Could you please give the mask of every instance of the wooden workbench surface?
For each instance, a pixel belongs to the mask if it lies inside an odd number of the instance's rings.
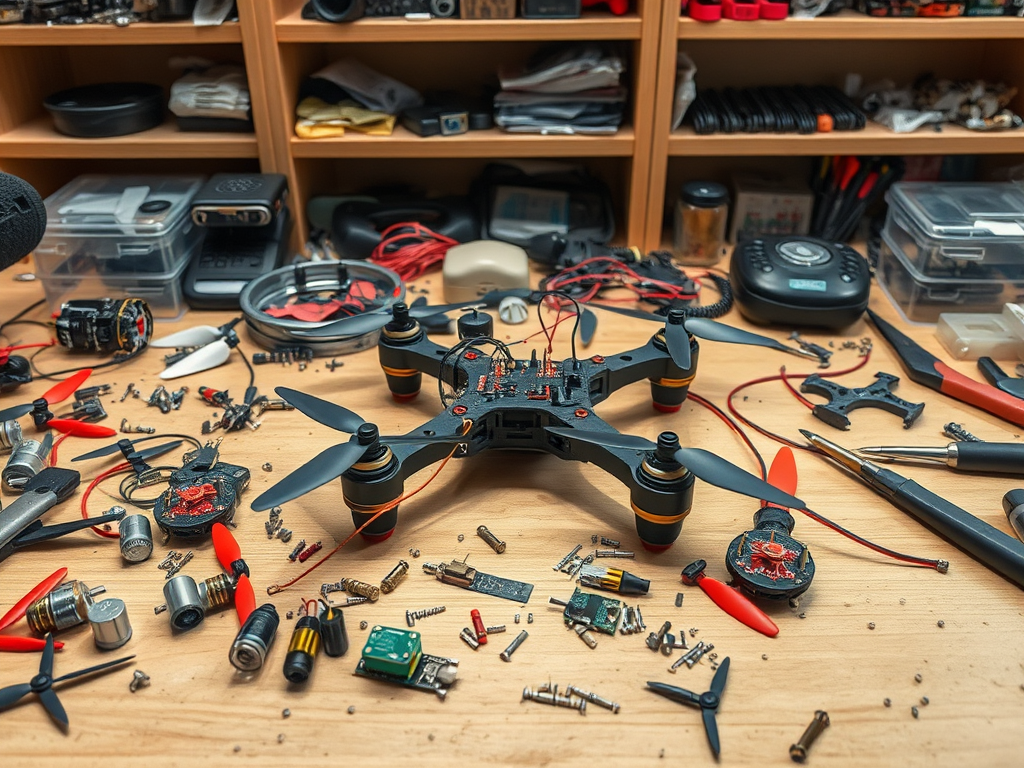
[[[424,492],[403,504],[394,537],[374,546],[357,539],[306,581],[272,598],[283,617],[278,639],[262,672],[248,679],[237,674],[226,657],[238,627],[234,610],[211,614],[197,630],[177,635],[152,607],[163,602],[160,541],[148,563],[127,565],[113,543],[84,532],[18,553],[0,565],[0,613],[57,567],[126,601],[135,634],[122,652],[99,652],[86,625],[60,633],[67,646],[55,658],[57,675],[130,652],[153,683],[132,695],[130,668],[59,691],[72,726],[63,736],[33,697],[0,715],[2,765],[194,766],[417,765],[704,765],[713,763],[697,712],[643,690],[654,679],[704,692],[712,677],[708,662],[669,675],[669,660],[644,646],[645,634],[602,636],[592,651],[567,629],[548,596],[569,597],[573,584],[551,567],[578,543],[589,549],[593,533],[613,538],[638,554],[625,568],[652,581],[651,593],[638,601],[649,630],[667,620],[731,658],[731,672],[718,717],[725,766],[790,765],[788,752],[818,708],[828,711],[832,724],[809,753],[813,766],[1019,766],[1024,725],[1024,596],[1022,592],[819,458],[800,452],[798,493],[811,507],[872,540],[903,552],[951,561],[947,575],[885,559],[798,514],[795,535],[808,544],[818,565],[816,579],[798,607],[768,606],[782,632],[766,639],[721,612],[700,590],[679,584],[681,566],[704,557],[710,576],[727,580],[723,557],[729,541],[750,527],[757,502],[698,483],[692,511],[675,546],[659,556],[640,549],[625,488],[592,465],[560,462],[550,455],[491,453],[450,463]],[[295,412],[267,412],[258,431],[227,434],[221,446],[221,460],[250,467],[253,481],[236,516],[238,538],[257,592],[302,570],[286,558],[293,545],[266,539],[263,514],[248,509],[251,499],[322,449],[345,438]],[[1020,429],[903,379],[897,394],[929,404],[914,428],[904,432],[899,417],[876,410],[857,411],[846,435],[819,422],[777,382],[756,387],[739,404],[748,417],[793,438],[803,426],[849,446],[903,443],[943,446],[942,424],[956,420],[985,440],[1019,440]],[[377,583],[401,557],[412,571],[395,593],[345,611],[351,648],[343,659],[321,656],[307,685],[289,685],[280,672],[293,623],[282,614],[342,575]],[[433,379],[411,405],[392,402],[373,350],[350,356],[332,373],[318,360],[305,371],[271,364],[255,368],[261,393],[286,385],[344,404],[393,435],[410,430],[439,410]],[[353,676],[368,623],[405,627],[405,611],[437,605],[448,611],[419,622],[425,652],[460,658],[459,679],[445,700]],[[160,383],[161,351],[151,350],[122,368],[96,371],[90,383],[113,383],[106,424],[145,423],[165,432],[198,433],[213,411],[195,395],[200,384],[243,394],[247,372],[236,356],[218,369],[178,381],[192,389],[179,411],[164,415],[137,399],[117,400],[130,381],[146,396]],[[718,419],[691,401],[673,416],[653,411],[647,384],[635,384],[600,405],[599,414],[622,431],[649,436],[671,427],[687,445],[709,448],[753,472],[752,457]],[[703,342],[694,391],[724,407],[726,393],[739,382],[778,371],[813,372],[796,359],[766,350]],[[967,476],[936,468],[902,467],[900,471],[1006,532],[1001,496],[1024,479]],[[353,529],[335,482],[284,506],[284,525],[309,542],[322,540],[326,552]],[[481,570],[536,585],[526,607],[444,585],[421,571],[421,564],[465,556]],[[521,700],[522,689],[550,681],[578,685],[621,703],[618,715],[591,705],[586,715]],[[602,314],[590,354],[611,354],[640,345],[652,332],[651,324]],[[14,282],[17,267],[0,274],[4,320],[42,296],[38,284]],[[488,624],[506,624],[509,630],[474,653],[457,638],[475,606]],[[903,374],[885,342],[877,342],[867,367],[843,379],[852,386],[868,385],[877,370]],[[0,686],[29,681],[39,661],[36,654],[0,656]],[[818,343],[835,342],[834,369],[856,364],[856,352],[838,349],[843,339],[877,335],[861,322],[841,336],[809,334]],[[59,465],[80,467],[86,481],[112,463],[67,464],[98,442],[71,438],[60,447]],[[203,542],[184,571],[199,581],[219,571],[210,543]],[[221,324],[230,315],[196,312],[176,324],[158,323],[157,336],[199,323]],[[2,407],[38,397],[50,384],[40,380],[0,399]],[[507,542],[507,553],[497,556],[474,533],[484,523]],[[116,502],[116,480],[89,499],[94,516]],[[531,635],[509,664],[497,655],[521,628]],[[518,339],[539,329],[533,316],[526,325],[497,327],[498,338]],[[73,520],[80,514],[77,497],[50,512],[46,522]],[[9,329],[11,341],[43,341],[45,330],[25,325]],[[38,359],[49,371],[75,363],[58,347]],[[910,332],[932,352],[947,358],[928,327]],[[754,441],[770,463],[778,445],[755,434]],[[896,313],[878,293],[872,307],[891,320]],[[556,341],[556,354],[567,355],[568,325]],[[427,469],[407,482],[407,491],[428,477]],[[972,362],[955,366],[977,378]],[[677,591],[686,593],[682,609],[674,606]],[[242,350],[259,351],[243,334]],[[743,324],[736,310],[725,321]]]

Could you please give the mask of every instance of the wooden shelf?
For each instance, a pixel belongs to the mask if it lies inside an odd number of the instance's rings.
[[[301,19],[301,6],[276,21],[277,41],[283,43],[314,43],[509,41],[640,39],[641,19],[635,12],[618,17],[605,12],[585,12],[581,18],[540,20],[525,19],[493,20],[432,19],[421,21],[410,21],[403,18],[364,18],[351,23],[337,24]]]
[[[173,121],[144,132],[125,136],[96,139],[83,139],[66,136],[55,131],[49,116],[36,119],[0,135],[0,158],[132,158],[258,158],[257,141],[255,134],[207,132],[180,132]]]
[[[669,135],[669,156],[772,156],[783,155],[812,156],[830,154],[849,154],[856,155],[889,154],[924,155],[941,154],[992,154],[1024,152],[1024,130],[989,134],[972,131],[959,126],[945,125],[940,133],[927,126],[912,133],[898,134],[880,125],[869,122],[864,130],[803,135],[796,134],[718,134],[699,136],[687,125]]]
[[[211,27],[198,27],[188,21],[155,23],[140,22],[121,28],[111,25],[86,24],[82,25],[58,25],[54,26],[17,24],[0,26],[0,46],[54,46],[75,45],[92,46],[125,45],[198,44],[233,43],[240,44],[242,40],[240,23],[231,22]]]
[[[873,40],[894,39],[1024,39],[1024,19],[1012,17],[906,18],[875,18],[847,10],[837,15],[810,19],[791,18],[778,21],[742,21],[724,20],[712,23],[699,22],[687,17],[679,18],[677,34],[681,40]]]
[[[634,130],[630,127],[621,128],[616,134],[609,136],[568,136],[508,133],[496,128],[484,131],[474,131],[458,136],[439,136],[423,138],[397,125],[392,135],[387,137],[372,136],[351,132],[340,138],[307,140],[292,136],[290,143],[292,155],[296,158],[491,158],[632,156],[634,149]]]

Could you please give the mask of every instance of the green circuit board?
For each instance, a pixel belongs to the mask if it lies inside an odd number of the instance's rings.
[[[621,616],[623,605],[621,601],[595,594],[586,593],[576,588],[563,613],[564,620],[569,624],[582,624],[593,628],[605,634],[614,635]]]

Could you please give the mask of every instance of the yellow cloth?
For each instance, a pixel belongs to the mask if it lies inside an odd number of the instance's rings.
[[[299,138],[310,139],[343,136],[348,129],[375,136],[388,136],[392,134],[396,117],[385,113],[366,109],[354,101],[346,100],[333,105],[315,97],[308,97],[298,104],[296,111],[299,118],[295,126],[295,133]]]

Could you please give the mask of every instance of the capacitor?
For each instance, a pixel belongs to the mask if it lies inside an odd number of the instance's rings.
[[[23,440],[14,447],[0,476],[4,489],[14,493],[20,493],[27,483],[33,478],[44,468],[48,454],[52,445],[52,438],[48,433],[42,442],[29,439]]]
[[[84,582],[76,580],[64,583],[27,607],[25,615],[28,625],[33,632],[43,635],[50,632],[58,631],[84,623],[87,619],[89,606],[93,604],[95,595],[105,593],[105,587],[101,586],[90,589]]]
[[[400,559],[398,563],[382,581],[380,587],[381,592],[387,594],[393,592],[396,588],[399,582],[407,575],[409,568],[409,563]]]
[[[343,656],[350,647],[342,611],[330,606],[320,619],[323,648],[326,655],[333,657]]]
[[[295,626],[284,663],[284,676],[292,683],[302,683],[306,681],[313,670],[313,666],[321,644],[320,625],[319,619],[314,616],[305,616],[298,619]]]
[[[229,660],[236,669],[245,672],[252,672],[261,668],[276,637],[280,621],[279,615],[274,605],[268,603],[259,607],[252,612],[240,629],[229,652]]]
[[[23,435],[20,423],[16,420],[11,420],[0,422],[0,453],[5,453],[14,449],[23,440]]]
[[[124,601],[117,598],[109,598],[94,603],[88,607],[88,619],[92,629],[95,643],[97,647],[103,650],[110,650],[118,648],[127,643],[132,636],[132,627],[130,623]]]
[[[487,633],[485,624],[482,620],[480,612],[476,609],[471,609],[471,616],[474,632],[477,640],[481,645],[487,643]]]
[[[134,563],[142,562],[148,559],[151,555],[153,548],[152,528],[148,517],[141,514],[125,516],[119,523],[119,531],[120,551],[124,560]],[[114,507],[110,511],[124,510],[119,507]]]
[[[193,578],[187,575],[179,575],[170,579],[164,584],[163,591],[171,624],[175,629],[183,631],[193,628],[202,622],[205,617],[206,609],[197,584]]]

